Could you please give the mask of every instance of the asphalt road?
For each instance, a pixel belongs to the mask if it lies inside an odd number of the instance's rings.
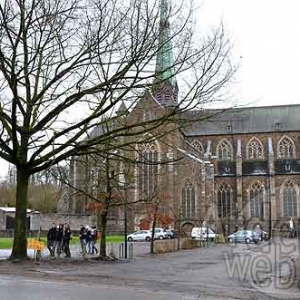
[[[35,265],[27,263],[27,274],[23,266],[23,277],[0,277],[0,299],[28,299],[32,300],[37,299],[99,299],[103,300],[110,299],[132,300],[139,299],[157,299],[192,300],[196,299],[223,300],[243,299],[248,300],[299,299],[299,288],[292,286],[288,286],[283,282],[276,280],[282,278],[289,278],[289,264],[279,268],[281,259],[288,260],[294,255],[298,255],[300,247],[297,241],[285,240],[270,244],[266,243],[259,245],[220,245],[211,247],[154,256],[148,255],[136,256],[132,261],[102,262],[71,262],[50,261]],[[12,274],[9,268],[15,268],[15,275],[22,275],[22,271],[17,264],[12,265],[6,265],[8,271],[1,274]],[[236,268],[236,262],[241,263],[240,269]],[[135,247],[143,247],[143,244],[136,244]],[[280,276],[275,272],[280,268]]]
[[[120,299],[125,300],[151,300],[155,299],[160,300],[191,300],[194,298],[187,297],[183,294],[172,293],[168,292],[155,292],[144,290],[127,288],[125,287],[114,287],[102,285],[78,284],[67,282],[47,281],[32,279],[27,279],[15,277],[14,278],[3,276],[5,277],[0,277],[0,299],[7,300],[53,300],[55,299],[66,300],[70,299],[75,300],[89,299],[112,300]],[[202,298],[205,299],[214,299],[212,298]]]

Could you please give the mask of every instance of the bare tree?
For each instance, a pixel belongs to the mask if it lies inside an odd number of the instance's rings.
[[[107,139],[117,136],[133,135],[132,129],[143,133],[162,124],[179,111],[185,111],[192,107],[196,107],[211,100],[231,77],[233,70],[229,64],[227,55],[229,46],[222,31],[216,31],[198,47],[194,47],[193,28],[191,20],[192,6],[185,0],[183,6],[168,12],[174,20],[174,29],[171,36],[166,36],[164,45],[158,46],[160,34],[158,0],[106,0],[102,1],[90,0],[3,0],[0,5],[0,133],[0,157],[17,167],[17,174],[15,233],[11,259],[23,259],[27,258],[26,221],[27,197],[29,179],[31,175],[46,169],[72,156],[84,154],[87,150],[96,145],[106,144]],[[121,100],[125,100],[133,107],[145,89],[160,86],[166,79],[162,74],[170,74],[170,78],[190,70],[194,73],[176,106],[151,121],[129,124],[101,132],[96,136],[87,138],[90,130],[96,126],[100,127],[119,105]],[[176,55],[172,66],[153,72],[153,65],[158,52],[164,51],[171,41]],[[187,11],[186,15],[179,14],[182,7]],[[171,68],[176,71],[167,73]]]

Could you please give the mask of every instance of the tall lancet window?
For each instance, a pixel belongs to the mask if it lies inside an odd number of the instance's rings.
[[[220,141],[217,147],[217,153],[218,159],[223,160],[229,160],[233,158],[233,151],[231,143],[228,140],[224,139]]]
[[[143,199],[148,198],[155,195],[156,190],[157,186],[158,160],[158,154],[156,145],[153,143],[147,143],[139,146],[138,155],[138,163],[137,161],[138,167],[138,185],[139,197]]]
[[[256,217],[262,219],[264,216],[264,206],[265,190],[263,185],[259,182],[255,182],[251,185],[249,194],[250,208],[250,216],[252,217]]]
[[[195,218],[196,212],[196,205],[195,192],[195,188],[191,181],[189,179],[187,180],[186,180],[182,189],[182,197],[181,201],[182,215],[183,218]]]
[[[252,138],[249,142],[247,146],[247,154],[248,159],[259,159],[263,158],[263,147],[261,141],[256,138]]]
[[[202,143],[197,140],[194,140],[191,144],[193,148],[197,150],[199,153],[200,157],[203,157],[204,153],[204,148],[202,144]]]
[[[291,181],[289,180],[285,182],[282,188],[283,204],[283,216],[286,217],[297,217],[298,215],[297,195],[296,185]]]
[[[232,194],[230,186],[224,183],[219,187],[217,194],[217,198],[218,216],[220,218],[227,218],[229,217],[231,213],[231,209],[232,203],[231,204],[232,198],[231,196]]]
[[[293,158],[294,156],[295,151],[295,147],[293,142],[290,138],[285,136],[279,141],[278,146],[278,158]]]

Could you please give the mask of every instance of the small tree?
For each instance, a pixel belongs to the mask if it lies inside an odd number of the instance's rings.
[[[163,225],[162,220],[167,226],[171,223],[165,223],[171,221],[171,218],[168,218],[161,212],[160,211],[164,210],[164,206],[166,205],[167,200],[171,199],[169,194],[165,192],[161,192],[155,197],[153,199],[148,205],[149,213],[150,224],[152,224],[151,228],[150,254],[154,254],[154,244],[155,232],[156,224],[158,223],[162,225]]]

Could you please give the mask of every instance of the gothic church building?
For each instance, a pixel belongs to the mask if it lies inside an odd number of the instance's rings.
[[[238,108],[228,110],[218,114],[215,110],[210,110],[211,115],[217,115],[205,121],[197,121],[204,110],[186,112],[185,118],[195,120],[185,127],[169,131],[163,138],[165,142],[158,140],[139,145],[137,153],[142,153],[142,157],[154,163],[139,167],[134,170],[135,180],[134,187],[130,192],[131,200],[137,200],[151,192],[157,181],[156,174],[160,168],[155,162],[168,160],[179,162],[163,166],[163,189],[168,196],[161,210],[173,221],[168,226],[175,229],[180,228],[188,232],[194,227],[206,223],[216,230],[226,223],[230,232],[238,227],[245,228],[260,223],[268,232],[270,224],[278,229],[292,218],[296,221],[300,219],[300,197],[299,193],[300,181],[300,105],[285,105],[281,106]],[[167,41],[170,29],[166,17],[166,0],[163,0],[160,43],[165,43],[157,57],[156,71],[164,82],[158,90],[151,92],[147,91],[130,113],[132,123],[141,118],[150,119],[178,101],[178,88],[172,67],[173,63],[172,47]],[[149,227],[149,213],[140,206],[131,210],[128,222],[129,230],[135,230]],[[109,230],[121,232],[124,226],[123,219],[123,208],[119,207],[111,216],[109,222]],[[85,178],[81,167],[73,161],[70,172],[70,178],[74,185],[79,185]],[[69,200],[69,212],[76,212],[78,200],[75,196]],[[84,204],[80,212],[84,213]]]

